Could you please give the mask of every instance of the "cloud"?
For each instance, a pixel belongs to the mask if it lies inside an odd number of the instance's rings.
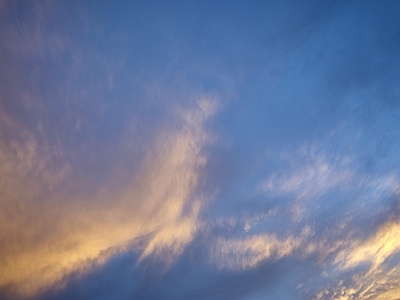
[[[398,221],[389,220],[385,223],[365,241],[355,239],[348,241],[347,245],[341,250],[336,252],[333,264],[326,275],[330,280],[330,284],[316,292],[314,299],[341,299],[345,300],[352,299],[398,299],[400,295],[399,286],[399,277],[400,273],[399,264],[399,257],[400,249],[398,245],[399,233],[399,226]]]
[[[225,240],[219,239],[214,246],[211,256],[212,261],[220,268],[224,268],[234,270],[242,270],[257,267],[262,261],[274,261],[292,255],[294,251],[300,244],[300,240],[293,237],[282,239],[277,238],[274,234],[263,234],[235,240]]]
[[[42,161],[47,159],[45,151],[31,138],[18,145],[14,142],[9,143],[7,162],[2,169],[1,178],[16,177],[14,186],[7,180],[2,182],[3,190],[7,191],[1,198],[2,223],[1,234],[3,245],[1,252],[1,267],[3,271],[0,280],[0,286],[10,286],[21,295],[29,296],[60,281],[66,274],[79,270],[83,271],[93,262],[104,262],[116,251],[126,249],[136,238],[147,236],[143,251],[142,258],[153,256],[170,265],[192,239],[199,226],[198,217],[201,207],[207,201],[196,191],[201,171],[207,159],[201,149],[209,142],[208,134],[203,130],[203,124],[213,111],[207,99],[201,99],[198,106],[185,110],[181,110],[174,116],[175,120],[180,120],[174,128],[167,127],[157,134],[154,140],[147,145],[148,149],[137,173],[132,174],[126,185],[118,191],[109,186],[104,188],[91,199],[76,194],[72,197],[59,192],[48,193],[45,174],[50,168]],[[57,183],[66,179],[61,176],[50,176]],[[63,167],[59,172],[64,175]]]
[[[371,236],[366,241],[355,240],[350,243],[350,246],[337,253],[334,263],[337,267],[334,273],[336,278],[344,278],[338,282],[336,286],[331,287],[324,290],[317,295],[315,299],[322,299],[328,295],[333,299],[398,299],[400,295],[399,287],[400,283],[399,253],[400,255],[399,235],[400,229],[398,220],[390,220],[385,223]]]
[[[257,270],[262,267],[290,260],[302,264],[304,269],[313,272],[320,270],[313,281],[298,279],[298,297],[321,299],[339,299],[339,297],[349,297],[344,299],[383,299],[389,297],[396,298],[398,289],[399,225],[394,208],[399,194],[398,174],[390,168],[383,166],[381,172],[366,172],[357,151],[343,151],[346,147],[346,142],[338,142],[343,136],[344,129],[340,129],[317,141],[312,142],[293,151],[282,151],[270,160],[282,160],[281,167],[255,188],[255,195],[250,194],[237,204],[241,204],[243,209],[237,206],[235,216],[217,216],[211,228],[210,263],[216,265],[219,269],[237,272],[248,270]],[[341,145],[341,151],[337,152],[332,143]],[[350,139],[351,143],[358,139]]]
[[[83,4],[48,1],[26,3],[0,0],[0,37],[4,44],[0,49],[0,212],[0,245],[0,293],[9,291],[11,296],[46,298],[115,298],[115,294],[127,299],[256,299],[270,297],[278,299],[398,298],[399,259],[398,230],[399,160],[398,101],[398,5],[391,2],[382,3],[273,1],[248,5],[241,2],[223,3],[132,3],[128,6],[115,3]]]
[[[5,67],[1,70],[0,135],[0,187],[2,191],[0,198],[0,237],[2,245],[0,252],[0,287],[22,297],[31,297],[55,285],[61,288],[66,284],[63,279],[73,273],[87,273],[97,264],[101,264],[122,251],[139,251],[140,261],[157,260],[167,269],[171,267],[202,226],[198,216],[209,199],[198,188],[208,160],[205,147],[213,142],[213,137],[206,129],[206,124],[215,113],[219,104],[215,96],[186,89],[173,90],[157,78],[146,79],[146,66],[132,72],[137,66],[135,61],[126,62],[124,55],[109,55],[115,44],[102,51],[97,47],[103,40],[98,24],[89,18],[84,7],[63,5],[56,2],[34,2],[20,7],[18,3],[5,2],[0,33],[5,45],[0,51],[0,55]],[[109,38],[117,43],[123,43],[125,34],[109,33]],[[123,80],[114,80],[121,74],[125,76]],[[24,70],[24,64],[31,66]]]

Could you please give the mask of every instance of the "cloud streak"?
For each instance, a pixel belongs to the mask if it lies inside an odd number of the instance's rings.
[[[203,124],[213,112],[208,99],[201,99],[193,109],[179,111],[175,117],[178,122],[177,128],[163,130],[157,134],[141,164],[140,169],[121,189],[110,194],[107,187],[90,200],[78,195],[69,198],[61,193],[44,194],[44,187],[34,183],[38,176],[32,170],[38,171],[43,163],[41,153],[47,153],[35,147],[35,143],[29,140],[24,144],[16,146],[12,141],[9,157],[3,159],[10,162],[16,161],[12,167],[5,166],[2,171],[2,178],[9,178],[10,169],[13,167],[17,183],[32,179],[32,185],[14,186],[7,182],[3,182],[3,191],[6,187],[8,191],[0,200],[3,214],[1,234],[4,246],[1,251],[2,267],[1,285],[14,287],[22,295],[29,296],[55,283],[71,272],[84,269],[94,261],[103,262],[116,251],[124,249],[137,238],[146,236],[142,257],[154,256],[170,265],[192,239],[198,228],[198,214],[205,201],[196,191],[201,170],[206,162],[206,156],[201,153],[203,146],[210,141],[203,129]],[[49,171],[44,164],[42,175]],[[44,179],[39,177],[39,183]]]
[[[244,199],[242,204],[246,209],[234,219],[222,218],[215,221],[213,245],[210,251],[210,262],[219,268],[236,272],[255,269],[289,260],[301,263],[311,260],[320,271],[320,285],[328,282],[326,287],[310,288],[316,283],[307,283],[300,279],[298,283],[299,288],[297,297],[317,299],[373,299],[398,299],[398,284],[399,232],[398,215],[392,211],[399,205],[397,200],[392,205],[389,199],[398,199],[399,192],[398,175],[390,170],[374,175],[366,173],[364,169],[358,165],[358,156],[350,151],[344,156],[336,156],[334,149],[328,144],[336,143],[344,131],[340,130],[326,138],[291,152],[281,152],[276,159],[284,161],[281,171],[273,173],[255,188],[256,200],[266,194],[268,200],[261,211],[257,205],[253,210],[247,206],[253,204],[250,198]],[[367,218],[369,225],[365,224]]]
[[[400,172],[399,99],[399,5],[395,2],[301,2],[288,0],[250,3],[240,1],[115,3],[101,0],[95,3],[48,1],[0,1],[0,271],[0,298],[11,299],[194,299],[399,299],[400,274],[399,215]]]

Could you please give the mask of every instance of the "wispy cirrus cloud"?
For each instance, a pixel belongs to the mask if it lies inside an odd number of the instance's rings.
[[[196,192],[198,181],[207,158],[202,152],[203,147],[209,142],[208,134],[204,131],[203,126],[209,116],[214,113],[210,100],[202,98],[194,108],[179,110],[174,116],[176,125],[171,128],[166,127],[156,134],[153,141],[148,141],[149,150],[143,158],[138,171],[129,175],[131,179],[125,179],[125,184],[116,190],[111,186],[103,187],[100,192],[89,198],[78,193],[63,193],[59,187],[68,183],[67,176],[73,176],[74,171],[65,159],[62,166],[52,173],[53,164],[46,161],[49,151],[39,145],[26,129],[26,136],[20,134],[10,138],[9,144],[3,144],[2,160],[7,163],[2,165],[1,171],[3,195],[1,199],[2,215],[1,233],[3,244],[1,252],[2,268],[1,285],[6,286],[24,296],[30,296],[58,282],[66,275],[75,271],[83,271],[93,262],[104,262],[113,252],[125,249],[138,238],[146,236],[141,259],[152,255],[169,266],[192,239],[198,229],[199,224],[198,215],[205,200],[202,195]],[[17,137],[23,141],[19,143],[15,141]],[[49,184],[52,188],[49,193]]]
[[[346,248],[340,251],[336,256],[334,263],[336,267],[333,273],[335,278],[341,278],[336,285],[329,287],[318,293],[315,299],[322,299],[328,295],[334,299],[396,299],[400,296],[399,283],[399,279],[400,269],[398,265],[400,251],[399,240],[399,228],[398,215],[394,220],[390,220],[382,225],[365,240],[355,240]]]
[[[0,298],[43,299],[265,299],[397,299],[399,283],[399,145],[398,31],[398,4],[391,2],[302,2],[286,0],[255,3],[236,1],[165,3],[161,1],[120,3],[101,1],[84,3],[53,1],[0,1],[0,270]]]
[[[242,205],[247,207],[245,211],[234,219],[220,219],[215,222],[215,235],[210,253],[210,262],[222,269],[238,272],[245,270],[258,269],[266,265],[273,265],[281,261],[296,261],[300,264],[312,260],[320,271],[320,283],[307,283],[299,279],[298,297],[315,297],[312,299],[383,299],[387,297],[394,300],[398,294],[398,271],[399,240],[398,215],[393,211],[398,203],[398,197],[399,193],[398,174],[390,168],[376,174],[371,174],[358,165],[358,155],[350,149],[346,155],[336,155],[334,149],[328,143],[336,143],[343,131],[339,130],[325,139],[315,141],[292,152],[288,151],[280,153],[276,159],[283,159],[282,170],[273,173],[255,188],[255,195],[243,199]],[[268,197],[262,210],[257,206],[252,210],[252,197],[259,199],[264,195]],[[316,286],[321,286],[319,292]],[[337,286],[331,284],[336,281]],[[325,282],[329,285],[323,287]],[[366,219],[370,222],[367,226]]]
[[[152,259],[159,260],[167,271],[194,237],[201,226],[199,215],[209,198],[198,189],[207,161],[206,146],[214,141],[206,127],[208,121],[216,112],[219,102],[218,98],[196,91],[188,92],[167,89],[159,77],[153,80],[139,79],[145,72],[142,67],[134,79],[116,82],[115,77],[130,71],[123,57],[111,56],[81,43],[84,39],[100,44],[96,32],[102,29],[91,22],[83,7],[65,7],[59,18],[53,20],[52,15],[62,4],[55,2],[32,2],[28,6],[7,2],[3,12],[1,36],[5,44],[0,53],[5,65],[0,74],[3,80],[0,108],[0,173],[2,194],[0,198],[1,216],[0,286],[8,294],[24,298],[30,298],[54,286],[62,287],[66,283],[63,279],[73,273],[85,273],[97,264],[101,264],[120,251],[137,251],[140,255],[140,261]],[[139,93],[125,87],[132,84],[142,86]],[[22,72],[25,62],[28,66],[26,72]],[[123,109],[115,105],[118,100]],[[116,42],[123,42],[118,35]]]

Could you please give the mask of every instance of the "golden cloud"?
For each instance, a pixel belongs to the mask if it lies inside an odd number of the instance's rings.
[[[198,228],[198,215],[204,200],[196,192],[201,169],[207,161],[202,151],[203,146],[210,141],[210,136],[204,131],[203,124],[214,111],[210,100],[202,99],[193,108],[178,111],[175,116],[180,122],[179,128],[166,128],[159,132],[154,141],[149,144],[147,152],[138,171],[128,180],[128,184],[117,191],[110,186],[105,186],[91,198],[80,196],[69,197],[53,187],[67,179],[66,174],[74,175],[67,161],[60,168],[52,168],[51,162],[46,156],[50,151],[47,146],[39,144],[27,130],[21,135],[21,128],[15,130],[20,141],[15,138],[7,139],[4,126],[1,138],[0,159],[0,187],[3,192],[0,201],[0,237],[2,246],[0,250],[0,286],[9,286],[21,295],[29,297],[59,282],[66,275],[75,271],[85,271],[93,262],[102,263],[115,251],[125,249],[137,238],[147,235],[148,239],[142,254],[141,260],[153,254],[170,265],[192,239]],[[8,129],[17,127],[10,121],[8,125]],[[46,183],[50,179],[55,182]],[[53,188],[49,190],[49,183]]]

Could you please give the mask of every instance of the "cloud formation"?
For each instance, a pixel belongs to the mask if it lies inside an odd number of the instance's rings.
[[[206,160],[205,154],[200,152],[209,139],[202,125],[213,112],[208,99],[201,99],[195,107],[189,110],[181,110],[173,117],[178,124],[171,128],[165,127],[148,146],[151,150],[147,152],[140,165],[139,169],[126,184],[116,190],[111,187],[104,188],[90,199],[77,194],[71,197],[60,192],[47,193],[48,187],[64,180],[63,176],[66,172],[73,173],[66,162],[54,175],[46,164],[46,150],[39,147],[32,137],[19,136],[23,141],[19,143],[13,138],[1,155],[4,162],[2,166],[2,190],[6,191],[1,199],[2,215],[2,238],[4,246],[1,251],[2,267],[1,285],[13,285],[22,295],[29,296],[55,283],[72,271],[82,270],[93,261],[103,261],[115,252],[125,248],[137,238],[147,236],[142,255],[142,259],[153,254],[170,265],[192,239],[197,230],[199,209],[205,202],[201,194],[196,193],[199,177]]]
[[[397,2],[317,1],[300,2],[290,0],[250,3],[239,1],[197,2],[112,2],[102,1],[84,3],[53,1],[0,1],[0,270],[0,298],[9,299],[267,299],[399,299],[400,273],[400,197],[399,65],[400,6]]]
[[[234,218],[224,217],[214,223],[215,238],[210,253],[210,261],[221,269],[227,269],[236,272],[255,269],[288,260],[304,263],[311,260],[320,273],[320,288],[312,287],[315,283],[307,283],[299,278],[297,297],[317,299],[382,299],[386,297],[398,298],[398,273],[399,241],[398,213],[395,213],[399,196],[398,174],[390,170],[374,176],[358,165],[358,158],[352,150],[344,156],[336,156],[334,149],[329,143],[336,143],[344,131],[339,130],[325,138],[292,152],[282,152],[272,159],[284,161],[281,170],[270,174],[268,178],[256,187],[255,195],[243,199],[242,206],[248,208],[243,210],[238,209]],[[261,210],[253,201],[260,201],[264,195],[268,197]]]

